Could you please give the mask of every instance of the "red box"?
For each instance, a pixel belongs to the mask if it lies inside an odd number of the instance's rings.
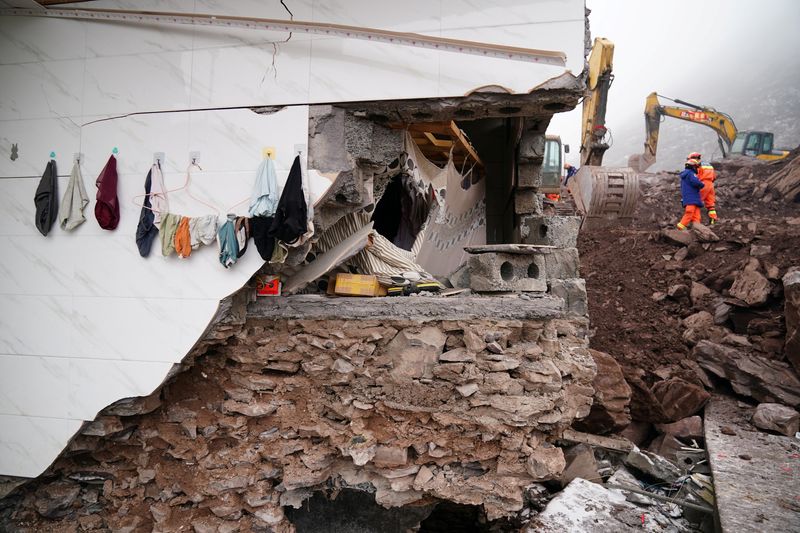
[[[279,296],[281,293],[281,284],[279,276],[257,276],[256,279],[257,283],[256,294],[258,296]]]

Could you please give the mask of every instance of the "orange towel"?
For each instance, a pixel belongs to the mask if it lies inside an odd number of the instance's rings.
[[[191,239],[189,231],[189,227],[190,217],[182,217],[177,228],[174,239],[174,246],[177,253],[180,258],[186,258],[190,256],[192,251],[191,244]]]

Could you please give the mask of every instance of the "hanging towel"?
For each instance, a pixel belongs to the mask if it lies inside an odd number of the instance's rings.
[[[235,233],[235,224],[236,216],[229,214],[225,223],[220,226],[218,235],[219,261],[226,269],[237,262],[238,256],[238,245]]]
[[[166,189],[164,183],[164,179],[160,164],[154,164],[151,169],[152,175],[152,185],[150,195],[150,200],[152,208],[154,212],[154,224],[158,227],[160,227],[162,215],[169,212],[169,207]]]
[[[169,256],[175,250],[174,245],[174,237],[181,219],[181,215],[167,213],[162,215],[162,220],[160,229],[160,233],[162,253],[163,256]]]
[[[202,245],[209,245],[215,242],[217,238],[218,223],[218,219],[217,215],[208,215],[204,216],[191,218],[189,224],[189,231],[192,249],[197,249]]]
[[[152,211],[150,197],[153,169],[151,168],[147,175],[144,187],[145,193],[143,205],[140,214],[139,220],[136,231],[136,242],[141,257],[148,257],[152,247],[152,243],[158,234],[158,229],[154,223],[155,213]]]
[[[313,221],[314,217],[314,208],[310,193],[310,188],[308,175],[306,171],[306,166],[301,159],[300,165],[301,169],[302,181],[301,179],[303,194],[307,208],[306,215],[306,232],[298,238],[291,246],[296,247],[303,245],[314,235],[314,225]]]
[[[273,253],[269,261],[270,264],[283,264],[288,256],[288,249],[286,245],[280,241],[274,240],[274,248]]]
[[[261,162],[258,169],[248,212],[250,217],[261,216],[274,216],[278,202],[278,191],[277,178],[274,164],[271,158],[267,158]]]
[[[237,258],[241,258],[245,254],[250,236],[250,220],[246,217],[237,217],[234,224],[234,229],[237,240],[238,251],[237,254]]]
[[[117,194],[117,190],[118,178],[116,166],[116,158],[112,154],[96,181],[97,191],[95,210],[95,216],[101,228],[108,230],[114,230],[118,226],[120,218],[119,204]]]
[[[35,194],[34,201],[36,209],[35,218],[35,224],[40,233],[44,236],[47,236],[57,217],[57,183],[56,162],[52,158],[48,163],[37,188]]]
[[[189,229],[190,217],[182,217],[178,225],[174,238],[174,247],[179,257],[183,259],[190,257],[192,250]]]
[[[60,215],[60,224],[62,229],[67,230],[73,230],[86,220],[83,211],[90,201],[85,189],[79,163],[75,162],[73,166],[68,184],[59,209]]]
[[[264,261],[270,261],[273,255],[276,239],[270,233],[270,229],[274,221],[273,217],[254,217],[250,219],[251,231],[252,236],[259,254]]]
[[[303,189],[300,159],[298,155],[293,163],[286,183],[282,192],[270,230],[270,235],[287,244],[294,244],[307,230],[307,206]]]

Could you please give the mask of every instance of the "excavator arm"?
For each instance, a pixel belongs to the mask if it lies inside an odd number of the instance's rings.
[[[584,97],[582,115],[581,160],[581,166],[585,165],[600,166],[604,155],[609,146],[605,139],[607,132],[605,121],[609,90],[614,78],[612,70],[613,66],[614,44],[606,38],[596,38],[592,50],[589,60],[587,82],[587,93]]]
[[[687,107],[667,106],[661,106],[658,93],[654,92],[647,97],[645,108],[646,140],[643,154],[634,156],[630,159],[629,164],[640,172],[644,172],[648,168],[655,163],[657,150],[660,124],[664,117],[670,117],[695,123],[709,127],[717,133],[720,147],[724,156],[728,155],[738,131],[732,118],[728,115],[712,108],[696,105],[680,100],[661,97]]]

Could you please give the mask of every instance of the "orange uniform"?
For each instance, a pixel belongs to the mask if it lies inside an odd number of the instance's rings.
[[[715,210],[715,202],[716,198],[714,186],[714,182],[716,178],[716,174],[714,169],[709,163],[702,163],[698,169],[697,176],[704,183],[704,187],[700,191],[700,195],[704,205],[708,211],[708,214],[712,224],[715,223],[718,217]]]
[[[696,222],[701,222],[701,207],[694,205],[686,205],[684,214],[681,220],[677,225],[678,229],[685,230],[691,223]]]

